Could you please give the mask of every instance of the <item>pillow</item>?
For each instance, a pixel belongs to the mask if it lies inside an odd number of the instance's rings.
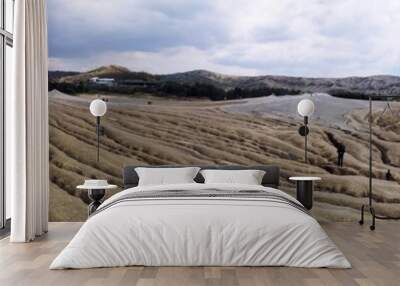
[[[261,185],[264,176],[266,172],[261,170],[223,170],[205,169],[199,172],[204,178],[205,184],[216,183],[238,184],[257,185]]]
[[[139,179],[138,186],[159,185],[172,184],[176,184],[195,183],[194,179],[201,168],[197,167],[193,167],[171,168],[160,168],[142,167],[138,167],[134,169],[138,175]]]

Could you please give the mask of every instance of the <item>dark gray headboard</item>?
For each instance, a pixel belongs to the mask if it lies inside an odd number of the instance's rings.
[[[130,166],[125,166],[123,170],[123,179],[124,189],[131,188],[137,186],[139,179],[137,174],[135,170],[136,167],[150,167],[155,168],[178,167],[192,167],[194,166],[199,167],[202,169],[210,169],[233,170],[239,170],[254,169],[267,171],[262,181],[262,185],[274,188],[278,188],[279,182],[280,169],[278,166],[270,165],[245,166],[231,165],[218,165],[208,166],[194,165],[186,166],[178,165],[180,166],[166,165],[159,165],[155,166],[143,165],[132,165]],[[204,183],[204,179],[200,173],[196,176],[195,181],[198,183]]]

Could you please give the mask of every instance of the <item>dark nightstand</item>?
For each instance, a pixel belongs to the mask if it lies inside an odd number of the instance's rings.
[[[311,210],[313,206],[313,182],[321,180],[321,178],[319,177],[290,177],[289,180],[296,181],[296,197],[299,202],[303,204],[303,205],[306,209]]]

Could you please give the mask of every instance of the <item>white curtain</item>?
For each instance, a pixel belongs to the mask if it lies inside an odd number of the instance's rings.
[[[48,231],[49,162],[48,157],[49,144],[48,139],[48,81],[47,77],[48,69],[46,0],[41,0],[15,0],[14,47],[13,93],[10,98],[6,98],[7,105],[6,118],[7,137],[6,142],[6,165],[9,170],[6,174],[6,185],[11,188],[11,233],[10,242],[28,242]]]

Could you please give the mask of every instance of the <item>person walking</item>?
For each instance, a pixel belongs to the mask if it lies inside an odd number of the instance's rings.
[[[342,143],[338,143],[337,148],[338,159],[337,164],[339,167],[343,167],[344,156],[346,149],[345,145]]]
[[[386,175],[386,180],[389,181],[394,181],[394,179],[391,173],[390,169],[388,169]]]

